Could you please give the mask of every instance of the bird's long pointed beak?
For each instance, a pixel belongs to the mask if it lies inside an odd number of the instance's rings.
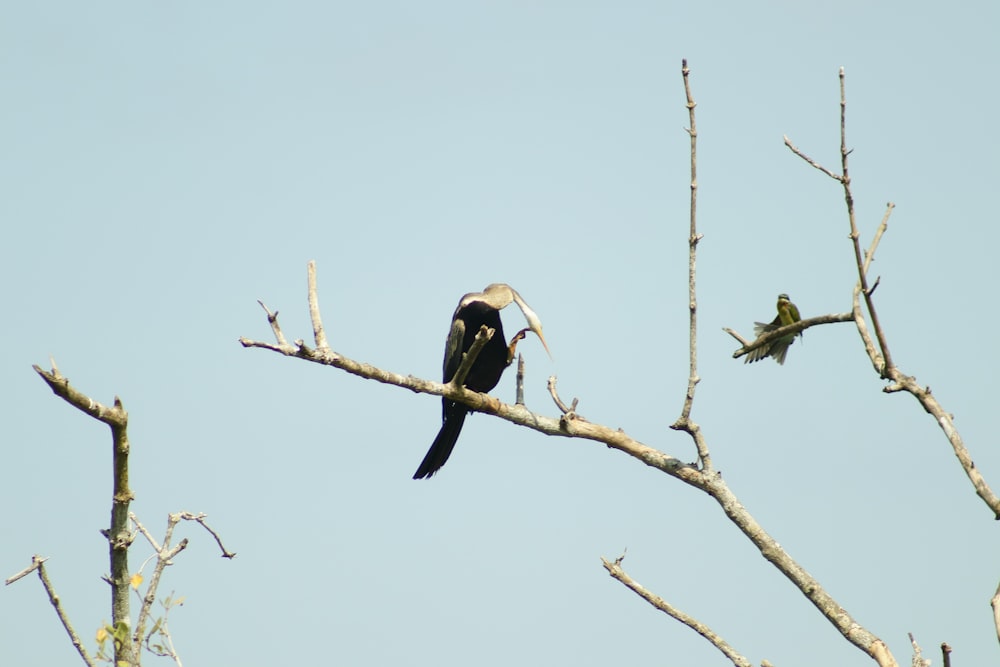
[[[543,346],[551,360],[554,360],[543,335],[540,323],[538,323],[537,326],[532,326],[530,327],[533,332],[536,333],[543,345]]]
[[[531,331],[537,335],[542,343],[551,361],[553,358],[551,352],[548,347],[542,331],[542,325],[537,315],[524,301],[517,292],[513,292],[513,298],[524,315]]]

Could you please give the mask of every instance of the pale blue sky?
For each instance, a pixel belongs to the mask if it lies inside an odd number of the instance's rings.
[[[700,135],[700,386],[695,409],[720,471],[755,517],[861,622],[908,662],[908,631],[934,656],[945,640],[963,665],[995,663],[998,650],[987,603],[997,584],[998,527],[972,490],[935,423],[909,397],[883,395],[851,324],[812,329],[783,366],[734,362],[726,325],[749,334],[754,320],[772,318],[775,294],[788,291],[806,316],[848,310],[854,276],[841,190],[784,149],[782,134],[830,167],[837,167],[837,69],[846,66],[854,191],[866,243],[890,199],[898,204],[873,271],[883,279],[876,293],[896,361],[951,409],[981,471],[1000,488],[992,382],[1000,361],[988,334],[995,329],[995,219],[998,7],[984,1],[916,11],[911,3],[478,3],[38,2],[6,5],[0,23],[0,158],[4,324],[0,328],[0,411],[5,470],[0,573],[7,577],[40,553],[87,645],[109,609],[106,583],[110,440],[107,430],[54,397],[30,369],[53,356],[75,386],[104,402],[120,394],[130,414],[135,512],[159,533],[170,510],[204,511],[238,557],[228,563],[198,530],[160,590],[188,596],[170,623],[186,665],[723,665],[718,652],[608,578],[598,559],[622,553],[631,576],[711,626],[753,661],[821,667],[868,663],[751,546],[708,497],[598,444],[543,437],[485,416],[472,417],[448,465],[430,482],[409,479],[439,427],[439,401],[236,344],[239,336],[270,339],[257,299],[278,310],[288,338],[309,337],[304,265],[318,261],[322,308],[336,351],[395,371],[436,379],[449,317],[460,295],[499,280],[514,285],[542,318],[555,362],[528,340],[528,407],[552,416],[544,378],[557,373],[564,398],[580,397],[580,412],[688,461],[695,457],[689,439],[666,428],[679,414],[686,381],[687,137],[680,60],[690,59]],[[15,665],[73,664],[77,660],[35,578],[0,591],[0,663]],[[512,401],[513,373],[495,392]]]

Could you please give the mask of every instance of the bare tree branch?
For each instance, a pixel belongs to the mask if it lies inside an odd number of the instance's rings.
[[[495,333],[495,329],[482,325],[468,351],[463,354],[462,361],[449,383],[460,387],[464,385],[466,379],[475,361],[482,350]]]
[[[315,261],[311,259],[308,264],[308,299],[310,318],[312,324],[314,335],[314,340],[317,347],[321,349],[327,349],[328,345],[320,314],[318,300],[316,280]]]
[[[578,418],[570,418],[572,411],[557,419],[534,413],[522,405],[508,405],[489,395],[472,391],[453,383],[445,384],[393,373],[365,363],[355,361],[330,349],[311,349],[298,340],[295,344],[272,344],[241,337],[240,342],[244,347],[265,349],[287,356],[334,367],[360,377],[405,388],[415,392],[441,396],[461,403],[478,412],[489,414],[547,435],[587,439],[605,444],[706,493],[715,499],[727,516],[757,547],[763,556],[785,575],[850,642],[874,658],[881,667],[893,667],[897,664],[881,640],[858,623],[761,527],[740,502],[718,474],[702,469],[633,439],[620,429],[614,429]]]
[[[839,69],[840,91],[840,147],[842,174],[838,176],[808,157],[793,145],[786,135],[785,143],[794,153],[815,167],[841,183],[847,208],[851,240],[862,293],[865,298],[867,309],[872,320],[882,357],[882,367],[878,370],[883,378],[888,377],[888,372],[893,366],[887,343],[871,298],[871,290],[867,280],[866,263],[861,250],[854,206],[854,201],[848,167],[848,158],[851,151],[847,149],[846,134],[846,92],[844,67]],[[888,216],[892,209],[891,203],[883,223],[887,223]]]
[[[222,552],[221,556],[227,559],[234,559],[237,553],[228,551],[224,546],[220,537],[217,532],[207,525],[206,521],[207,515],[200,513],[196,515],[189,512],[181,512],[181,519],[194,521],[203,527],[214,539]]]
[[[813,159],[808,156],[796,147],[786,135],[783,138],[786,146],[795,154],[815,168],[830,177],[842,183],[843,177],[834,173]]]
[[[692,437],[702,470],[709,472],[713,470],[710,453],[698,424],[690,420],[690,415],[697,385],[700,381],[697,370],[697,312],[696,263],[697,247],[702,237],[697,231],[697,133],[695,109],[696,105],[691,90],[687,60],[683,59],[681,71],[685,90],[686,104],[689,114],[690,162],[690,192],[688,245],[689,249],[688,278],[689,299],[688,303],[689,317],[689,374],[685,396],[680,416],[669,428],[686,432]]]
[[[919,385],[914,377],[905,374],[892,362],[886,336],[877,315],[872,296],[874,289],[868,282],[868,275],[875,250],[887,228],[888,221],[895,204],[889,202],[868,252],[862,255],[848,169],[848,155],[846,136],[846,102],[844,69],[840,67],[841,157],[843,175],[839,177],[820,167],[791,144],[786,137],[786,143],[793,152],[840,182],[843,187],[858,278],[858,285],[854,292],[853,318],[872,363],[881,378],[893,381],[882,390],[887,393],[909,392],[936,421],[951,445],[956,456],[978,495],[993,513],[995,519],[1000,520],[1000,498],[992,490],[976,467],[969,452],[955,426],[953,416],[945,410],[931,394],[930,388]],[[859,302],[860,297],[864,297],[866,309],[871,319],[876,345],[869,332]]]
[[[557,380],[556,376],[550,376],[547,382],[547,386],[549,393],[557,407],[563,415],[562,419],[581,419],[585,421],[585,418],[576,411],[579,401],[578,397],[573,399],[570,406],[566,406],[559,396],[556,387]]]
[[[79,637],[73,628],[68,616],[63,608],[59,597],[56,593],[52,584],[47,575],[44,565],[44,559],[39,559],[37,570],[40,579],[52,605],[55,609],[60,621],[67,632],[73,645],[77,650],[83,660],[88,666],[93,667],[95,663],[93,662]]]
[[[30,566],[6,579],[4,584],[9,585],[37,570],[39,578],[60,621],[71,641],[83,660],[88,666],[93,667],[94,663],[73,627],[45,570],[44,564],[49,558],[34,555]]]
[[[723,330],[737,340],[743,346],[733,353],[733,359],[741,357],[756,349],[769,344],[773,341],[786,336],[796,334],[810,327],[826,324],[854,321],[855,317],[853,313],[839,313],[819,316],[800,320],[789,325],[783,326],[765,333],[750,342],[731,328],[724,327]]]
[[[622,556],[612,562],[602,557],[602,563],[611,576],[633,591],[656,608],[689,627],[707,640],[721,652],[737,667],[752,667],[752,663],[745,657],[737,652],[724,640],[708,626],[673,606],[662,598],[650,592],[628,575],[621,566]]]
[[[93,400],[70,385],[69,380],[62,376],[53,361],[51,373],[33,364],[34,369],[57,395],[78,409],[109,426],[112,433],[113,457],[113,493],[110,529],[101,532],[109,541],[111,570],[108,580],[112,587],[112,617],[114,626],[130,627],[128,548],[133,538],[128,528],[128,507],[134,495],[129,487],[128,472],[128,457],[130,449],[127,433],[128,416],[119,398],[115,396],[113,407],[109,408]],[[115,661],[132,664],[138,659],[128,642],[116,642],[115,647]]]
[[[182,663],[172,640],[172,636],[169,630],[168,623],[170,611],[181,603],[173,598],[173,591],[162,604],[164,608],[163,615],[145,637],[145,645],[148,651],[159,657],[170,657],[178,667],[182,667]],[[152,637],[157,634],[162,636],[167,645],[155,645],[151,643]]]
[[[32,564],[21,571],[9,577],[5,580],[5,585],[10,585],[38,569],[48,558],[36,555],[32,557]]]
[[[164,569],[171,564],[171,560],[188,546],[187,538],[182,539],[177,545],[171,548],[170,544],[175,527],[182,519],[184,513],[168,514],[168,523],[164,535],[162,546],[157,545],[149,532],[138,520],[133,513],[129,517],[136,527],[147,539],[154,548],[157,561],[143,597],[134,632],[132,634],[132,641],[136,655],[138,655],[146,634],[145,629]]]
[[[262,301],[258,300],[258,304],[267,312],[268,321],[276,338],[280,344],[285,345],[287,344],[278,322],[278,313],[276,310],[273,314]]]
[[[922,657],[922,652],[921,648],[915,639],[913,633],[907,633],[910,640],[913,653],[912,662],[912,667],[931,667],[931,661]]]

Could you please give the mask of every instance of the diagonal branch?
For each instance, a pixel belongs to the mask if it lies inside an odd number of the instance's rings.
[[[718,474],[681,461],[677,458],[631,438],[622,429],[614,429],[579,418],[570,418],[571,412],[557,419],[532,412],[522,405],[508,405],[489,395],[472,391],[453,383],[445,384],[393,373],[346,357],[330,349],[311,349],[299,340],[295,344],[267,343],[240,337],[240,342],[244,347],[266,349],[283,355],[337,368],[360,377],[405,388],[415,392],[445,397],[463,404],[478,412],[494,415],[502,419],[547,435],[586,439],[605,444],[710,495],[720,506],[729,519],[753,542],[763,556],[782,572],[845,638],[877,661],[880,667],[896,667],[896,663],[883,641],[859,624],[825,590],[815,578],[808,574],[752,516]]]
[[[9,586],[13,583],[23,578],[38,569],[49,558],[36,555],[32,557],[32,564],[19,572],[9,577],[5,580],[5,585]]]
[[[665,600],[649,591],[629,576],[621,566],[623,556],[610,563],[607,559],[601,558],[603,565],[610,575],[648,602],[656,608],[687,626],[706,639],[721,652],[737,667],[752,667],[752,663],[745,657],[738,653],[724,640],[708,626],[673,606]]]
[[[777,339],[796,334],[810,327],[826,324],[854,321],[855,317],[853,313],[842,313],[819,316],[800,320],[765,333],[750,342],[731,328],[723,328],[723,330],[737,340],[743,346],[733,353],[733,359],[738,358],[754,350],[767,345]]]
[[[39,578],[60,621],[70,638],[71,642],[85,663],[91,667],[95,665],[82,642],[74,629],[51,582],[43,565],[49,558],[34,555],[30,566],[6,579],[5,584],[9,585],[35,571],[39,573]]]
[[[94,663],[90,657],[85,647],[73,628],[63,608],[59,597],[56,593],[48,577],[43,562],[39,562],[37,570],[39,577],[60,620],[69,635],[71,642],[87,665],[93,667]]]
[[[495,333],[495,329],[482,325],[468,351],[463,354],[462,361],[451,380],[450,384],[460,387],[464,385],[466,379],[475,361],[482,350]]]

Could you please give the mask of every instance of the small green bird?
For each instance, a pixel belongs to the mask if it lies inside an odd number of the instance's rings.
[[[781,293],[778,297],[776,306],[778,314],[771,323],[755,322],[754,332],[757,337],[784,326],[797,322],[801,319],[797,306],[791,302],[787,294]],[[753,350],[746,355],[745,363],[752,363],[769,356],[773,357],[778,363],[783,365],[789,347],[794,341],[796,335],[802,336],[802,332],[782,337],[766,345]]]

